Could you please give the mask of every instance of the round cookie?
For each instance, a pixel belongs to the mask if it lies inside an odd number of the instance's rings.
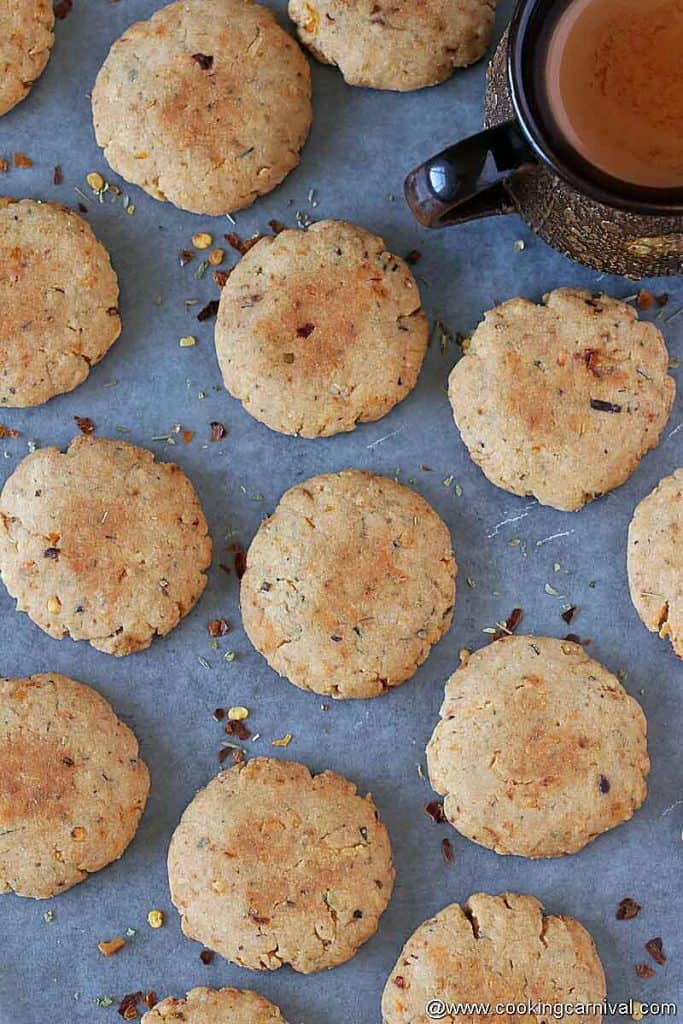
[[[437,84],[450,76],[454,69],[472,64],[483,55],[492,33],[496,0],[353,0],[289,0],[289,14],[296,24],[300,39],[320,61],[338,66],[348,84],[376,89],[407,91]]]
[[[198,987],[189,991],[185,999],[166,998],[158,1003],[142,1017],[141,1024],[161,1024],[166,1021],[188,1024],[259,1024],[286,1024],[278,1008],[265,998],[250,990],[240,990],[232,988],[212,989],[204,987]]]
[[[181,915],[182,932],[243,967],[274,970],[287,963],[302,974],[320,971],[347,961],[374,933],[391,896],[395,874],[388,835],[370,795],[359,797],[353,784],[329,770],[313,776],[302,764],[258,757],[219,774],[190,802],[170,842],[168,865],[171,898]]]
[[[55,639],[88,640],[96,649],[119,656],[149,647],[154,635],[164,636],[192,609],[205,587],[212,549],[205,518],[191,483],[176,465],[155,462],[153,453],[121,441],[79,435],[64,454],[54,447],[40,449],[26,457],[6,481],[0,497],[0,574],[10,594],[37,625]]]
[[[179,0],[160,9],[147,21],[135,23],[114,43],[98,75],[91,97],[96,139],[112,169],[156,198],[196,213],[222,215],[250,205],[257,197],[274,189],[297,164],[311,124],[310,68],[297,42],[281,29],[269,8],[242,0]]]
[[[54,20],[52,0],[5,0],[2,7],[2,31],[0,35],[0,116],[6,113],[27,96],[34,82],[46,67],[54,40],[53,32]]]
[[[121,856],[135,834],[149,793],[149,774],[139,755],[137,740],[129,728],[118,719],[107,701],[91,688],[58,674],[43,674],[21,679],[0,679],[0,891],[36,898],[49,898],[76,884]]]
[[[628,533],[628,574],[631,597],[641,619],[650,631],[657,632],[663,638],[669,638],[678,657],[683,659],[683,467],[662,480],[652,493],[642,500],[636,508]]]
[[[620,301],[565,287],[547,294],[541,306],[517,297],[488,312],[471,339],[467,352],[454,367],[449,380],[449,396],[457,425],[471,456],[492,483],[517,495],[533,495],[542,504],[570,512],[626,481],[645,453],[656,445],[671,410],[676,385],[667,374],[668,354],[660,331],[651,323],[639,321],[633,308]]]
[[[261,525],[248,551],[240,595],[243,624],[249,638],[274,670],[301,688],[336,698],[364,698],[376,696],[410,678],[451,624],[455,596],[456,565],[447,526],[421,496],[393,480],[355,469],[316,477],[287,490],[272,516]]]
[[[276,431],[311,438],[353,430],[358,423],[380,419],[415,387],[428,343],[428,326],[415,279],[405,263],[387,251],[383,240],[359,227],[342,221],[322,221],[305,230],[288,230],[261,239],[241,260],[222,289],[215,336],[217,355],[227,390],[257,419]]]
[[[601,1012],[579,1012],[587,1004],[601,1004],[606,994],[604,972],[592,938],[580,923],[568,916],[546,916],[540,902],[532,896],[508,893],[496,896],[480,893],[472,895],[466,905],[451,904],[418,927],[406,944],[385,986],[382,1001],[382,1024],[428,1024],[426,1009],[430,1003],[440,1014],[440,1001],[446,1003],[446,1011],[438,1019],[453,1021],[494,1020],[493,1014],[479,1017],[448,1012],[448,1004],[477,1003],[527,1005],[529,1001],[554,1005],[570,1004],[575,1011],[570,1019],[578,1024],[601,1024]],[[540,1024],[548,1015],[504,1013],[494,1015],[501,1024]]]
[[[86,379],[93,365],[101,360],[121,332],[118,282],[107,253],[84,220],[63,206],[26,199],[18,201],[0,197],[0,307],[3,317],[0,345],[0,405],[22,407],[38,405],[59,394],[71,391]]]
[[[638,703],[627,694],[615,676],[586,654],[580,644],[543,637],[510,635],[473,654],[448,680],[438,723],[426,750],[431,785],[444,799],[444,813],[453,826],[470,839],[499,853],[538,858],[577,852],[598,835],[629,819],[645,800],[650,765],[647,752],[645,717]]]

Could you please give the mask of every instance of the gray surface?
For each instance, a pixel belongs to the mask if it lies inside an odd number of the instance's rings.
[[[577,514],[561,514],[496,491],[470,462],[451,421],[443,387],[458,351],[433,345],[415,393],[384,420],[342,437],[311,442],[280,437],[250,419],[220,388],[210,324],[198,325],[182,300],[215,297],[213,281],[194,279],[197,262],[180,270],[176,255],[200,227],[220,235],[229,224],[181,213],[130,188],[136,214],[130,218],[118,206],[89,204],[88,219],[111,252],[121,281],[124,335],[79,390],[32,412],[7,411],[0,419],[22,431],[22,440],[3,443],[2,479],[26,452],[26,439],[65,446],[74,432],[73,415],[90,415],[102,437],[125,425],[129,439],[181,464],[199,490],[217,549],[209,586],[194,614],[148,652],[117,660],[84,645],[48,639],[0,592],[0,674],[14,676],[49,670],[70,674],[97,687],[136,730],[153,779],[150,803],[137,837],[123,859],[55,900],[40,902],[0,897],[0,1023],[119,1021],[114,1009],[95,1008],[94,997],[150,988],[175,996],[198,984],[251,986],[279,1003],[290,1024],[365,1024],[376,1020],[383,982],[412,929],[443,905],[478,890],[531,892],[552,911],[576,915],[594,934],[614,998],[675,999],[682,990],[681,901],[681,668],[667,644],[645,631],[628,599],[624,540],[633,506],[681,462],[680,397],[661,444],[623,488]],[[581,608],[571,628],[592,641],[589,651],[613,670],[626,670],[625,686],[641,700],[648,716],[653,767],[648,803],[632,822],[602,837],[578,856],[544,863],[499,857],[430,822],[421,809],[432,793],[415,770],[437,717],[444,680],[456,665],[459,648],[487,641],[481,630],[520,604],[526,630],[562,636],[561,601],[543,592],[547,581]],[[392,835],[398,873],[395,894],[377,935],[348,965],[306,979],[285,968],[270,975],[247,972],[217,959],[208,969],[199,962],[199,946],[183,938],[166,889],[165,854],[170,834],[189,799],[216,771],[221,728],[210,716],[214,707],[236,703],[252,707],[253,752],[300,759],[316,770],[332,767],[373,792]],[[236,578],[218,568],[226,537],[247,543],[286,487],[313,474],[350,465],[402,476],[433,504],[451,528],[461,575],[454,627],[412,680],[384,699],[333,705],[323,713],[319,700],[276,678],[240,629]],[[627,296],[635,287],[575,267],[534,239],[515,217],[429,235],[414,224],[400,198],[402,175],[421,158],[479,124],[484,78],[484,63],[436,89],[402,96],[348,89],[333,69],[314,66],[315,123],[301,166],[279,190],[236,218],[242,236],[264,228],[271,216],[292,223],[295,210],[356,221],[382,234],[398,254],[417,246],[425,253],[419,270],[428,313],[467,333],[494,302],[520,293],[534,298],[557,285],[576,283]],[[158,8],[158,0],[77,0],[71,16],[57,26],[57,42],[48,70],[28,100],[0,122],[0,153],[21,149],[36,160],[30,171],[13,171],[1,180],[6,193],[75,202],[74,188],[95,168],[113,181],[94,142],[86,94],[111,43],[128,23]],[[670,959],[651,981],[639,981],[632,965],[647,958],[642,943],[661,934]],[[206,623],[222,614],[234,629],[222,646],[239,654],[231,665],[207,646]],[[122,954],[105,961],[95,945],[131,927],[138,931]],[[189,447],[151,442],[177,422],[197,433]],[[644,905],[637,921],[616,922],[615,905],[628,894]],[[672,293],[667,316],[683,303],[682,284],[670,280],[649,285]],[[206,445],[210,420],[224,421],[230,432],[225,443]],[[681,355],[682,316],[665,328],[672,355]],[[145,913],[154,906],[165,910],[168,922],[161,932],[148,929]],[[456,861],[445,866],[439,848],[443,834],[452,839]],[[290,730],[295,737],[286,752],[270,747],[270,741]],[[191,332],[201,340],[196,349],[180,350],[177,338]],[[52,167],[59,162],[66,176],[62,188],[52,186]],[[441,482],[451,474],[463,489],[461,498]],[[503,3],[498,19],[498,35],[511,4]],[[306,202],[310,188],[317,189],[319,207]]]

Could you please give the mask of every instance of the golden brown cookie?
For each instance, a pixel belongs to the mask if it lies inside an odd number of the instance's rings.
[[[311,123],[310,80],[309,64],[295,40],[280,28],[269,8],[242,0],[179,0],[159,9],[149,20],[135,23],[114,43],[98,75],[92,96],[96,139],[112,169],[156,198],[196,213],[223,215],[249,205],[259,196],[274,189],[297,164]]]
[[[3,0],[1,16],[0,47],[0,115],[4,114],[25,98],[34,82],[40,75],[46,66],[54,40],[53,32],[54,20],[52,0]]]
[[[388,252],[382,239],[359,227],[342,221],[322,221],[305,230],[284,230],[276,236],[266,236],[250,249],[231,274],[221,294],[215,337],[217,354],[226,387],[256,419],[277,431],[311,438],[353,430],[358,423],[379,419],[414,388],[427,347],[428,327],[415,280],[405,262]]]
[[[565,1016],[578,1024],[601,1024],[601,1012],[581,1012],[582,1005],[602,1003],[606,993],[604,972],[591,936],[575,918],[545,915],[542,904],[532,896],[509,893],[495,896],[477,892],[463,906],[453,903],[419,926],[407,942],[387,982],[382,999],[383,1024],[427,1024],[432,1018],[447,1021],[498,1021],[502,1024],[540,1024],[548,1020],[548,1012],[504,1012],[510,1004],[544,1003],[554,1005],[569,1004],[574,1012]],[[491,1003],[491,1014],[477,1016],[448,1011],[448,1007],[458,1003]],[[503,1011],[493,1012],[499,1002]],[[426,1012],[431,1003],[432,1016]]]
[[[193,486],[176,465],[156,462],[152,453],[124,442],[79,435],[64,454],[54,447],[40,449],[25,458],[5,483],[0,499],[0,574],[9,592],[17,601],[17,607],[52,637],[88,641],[96,649],[120,656],[149,646],[154,636],[167,635],[192,608],[204,589],[212,551],[207,524]]]
[[[569,287],[548,293],[541,306],[517,297],[488,312],[450,376],[449,395],[456,422],[469,453],[491,482],[517,495],[533,495],[540,503],[571,512],[623,483],[650,449],[656,446],[671,409],[676,385],[667,374],[668,354],[661,334],[654,324],[640,321],[631,305]]]
[[[141,1024],[160,1024],[167,1021],[185,1024],[286,1024],[279,1010],[275,1005],[253,991],[230,988],[214,989],[198,987],[189,991],[185,999],[166,998],[159,1002],[148,1012],[144,1014]]]
[[[445,797],[444,812],[451,824],[470,839],[497,852],[528,857],[551,857],[578,851],[598,835],[629,819],[645,800],[650,765],[647,752],[645,717],[638,703],[627,694],[615,676],[585,653],[580,644],[543,637],[510,635],[473,654],[448,680],[438,723],[426,750],[432,788]]]
[[[631,597],[640,617],[649,630],[656,632],[663,638],[669,638],[678,657],[683,659],[683,467],[662,480],[652,493],[642,500],[636,508],[628,533],[628,574]]]
[[[92,366],[102,358],[120,334],[121,324],[118,308],[118,282],[107,252],[84,220],[65,207],[27,199],[19,200],[0,198],[0,308],[2,312],[2,331],[0,335],[0,406],[35,406],[58,394],[71,391],[86,379]]]
[[[107,701],[91,688],[58,674],[44,674],[22,679],[0,679],[0,892],[12,892],[25,897],[48,898],[69,888],[121,856],[135,835],[150,789],[148,770],[138,754],[138,743],[131,730],[118,719]]]
[[[393,480],[355,469],[316,477],[287,490],[272,516],[263,523],[250,546],[240,594],[243,624],[249,638],[275,670],[301,688],[337,698],[364,698],[376,696],[410,678],[451,624],[455,596],[456,567],[447,526],[421,496]]]
[[[190,802],[170,842],[168,865],[171,897],[181,916],[182,932],[243,967],[273,970],[286,964],[303,973],[320,971],[347,961],[374,933],[391,896],[394,876],[389,838],[371,796],[359,797],[353,784],[329,770],[313,776],[302,764],[258,757],[219,774]]]
[[[338,66],[347,82],[352,85],[388,90],[409,91],[436,84],[449,77],[454,69],[472,64],[483,55],[492,33],[496,0],[352,0],[289,0],[289,15],[296,23],[300,39],[320,61]]]

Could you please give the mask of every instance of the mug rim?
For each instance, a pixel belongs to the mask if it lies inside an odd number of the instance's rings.
[[[507,73],[515,115],[530,145],[539,158],[556,176],[569,184],[578,192],[606,206],[637,214],[649,216],[683,216],[683,187],[671,189],[641,186],[618,179],[600,170],[584,158],[567,143],[563,147],[554,144],[536,111],[525,80],[528,69],[525,50],[530,43],[528,35],[533,29],[532,20],[545,0],[518,0],[510,25],[507,52]],[[563,155],[562,149],[571,154],[570,161]],[[557,0],[566,4],[571,0]]]

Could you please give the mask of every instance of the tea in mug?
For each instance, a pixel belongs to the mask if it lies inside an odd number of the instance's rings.
[[[623,182],[650,188],[679,188],[683,186],[683,0],[572,0],[563,10],[549,35],[544,73],[546,97],[552,120],[569,145],[594,167]]]

